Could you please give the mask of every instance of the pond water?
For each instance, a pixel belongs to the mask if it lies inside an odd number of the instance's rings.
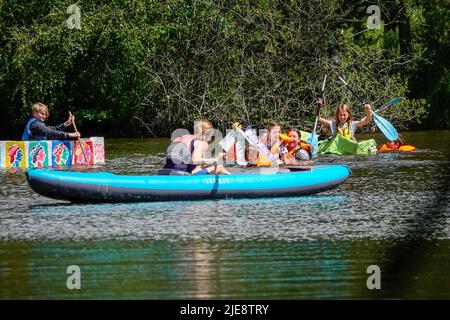
[[[450,298],[450,278],[447,273],[450,262],[449,154],[450,131],[405,132],[405,139],[419,149],[411,153],[390,153],[367,156],[319,156],[318,163],[346,164],[353,170],[350,178],[335,190],[305,197],[121,204],[75,204],[49,199],[36,194],[28,186],[23,171],[0,170],[0,299],[300,299]],[[95,170],[134,174],[152,174],[163,165],[168,139],[106,139],[106,165]],[[81,273],[81,290],[69,290],[66,285],[69,265],[79,266]],[[380,267],[381,290],[368,290],[366,283],[368,277],[367,268],[374,264]],[[382,136],[374,136],[379,143],[385,142]]]

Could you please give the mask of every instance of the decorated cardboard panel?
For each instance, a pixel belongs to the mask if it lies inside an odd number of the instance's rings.
[[[30,141],[28,148],[28,168],[45,167],[52,165],[52,150],[50,141]]]
[[[66,140],[46,140],[44,141],[0,141],[0,168],[31,168],[53,166],[69,166],[75,164],[82,165],[86,164],[79,142]],[[104,137],[93,137],[88,139],[81,139],[83,148],[86,156],[88,165],[101,164],[105,164],[105,158]]]
[[[27,153],[26,146],[24,141],[6,141],[6,148],[5,152],[6,158],[6,168],[27,168]]]
[[[55,140],[52,141],[52,165],[55,166],[65,166],[72,165],[72,145],[71,141]]]
[[[5,168],[6,166],[6,142],[2,141],[0,141],[0,168]]]
[[[93,142],[94,158],[94,164],[104,164],[105,162],[105,157],[104,138],[102,137],[92,137],[89,139]]]
[[[94,163],[94,151],[93,142],[91,141],[82,140],[80,141],[75,141],[74,145],[73,154],[73,164],[76,165],[93,165]]]

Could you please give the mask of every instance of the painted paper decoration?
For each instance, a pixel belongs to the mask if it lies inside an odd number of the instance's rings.
[[[86,159],[88,165],[93,165],[94,163],[93,148],[93,142],[91,141],[86,141],[82,140],[80,146],[80,141],[75,141],[73,151],[73,164],[76,165],[86,165]],[[85,155],[87,159],[84,158]],[[83,155],[83,151],[84,149],[84,153]]]
[[[69,141],[57,140],[53,140],[52,143],[52,165],[55,166],[65,166],[72,165],[72,151],[71,142]]]
[[[6,166],[6,142],[2,141],[0,141],[0,168],[5,168]]]
[[[27,153],[25,147],[25,143],[22,141],[10,141],[6,142],[6,167],[9,168],[26,168],[27,166]]]
[[[93,143],[94,160],[94,164],[104,164],[105,162],[105,157],[104,138],[102,137],[91,137],[90,139]]]
[[[85,160],[78,142],[70,140],[45,140],[43,141],[0,141],[0,168],[36,168],[52,166],[69,166],[73,164],[85,165]],[[84,150],[88,160],[88,165],[105,164],[105,160],[104,137],[92,137],[88,139],[81,139]]]
[[[45,167],[52,165],[51,148],[48,141],[30,141],[28,149],[28,168]]]

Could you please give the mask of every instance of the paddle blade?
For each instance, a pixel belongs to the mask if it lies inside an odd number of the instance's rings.
[[[313,147],[313,155],[316,155],[318,152],[318,138],[316,130],[317,130],[318,118],[318,116],[316,116],[315,123],[313,130],[307,140]]]
[[[397,97],[387,102],[381,106],[381,107],[374,111],[376,113],[380,112],[386,109],[390,106],[399,102],[403,100],[403,97]]]
[[[385,119],[378,115],[372,112],[372,116],[375,123],[383,134],[385,135],[388,140],[394,141],[398,139],[398,133],[391,123],[390,123]]]
[[[308,142],[313,146],[313,150],[312,152],[314,155],[318,153],[318,137],[316,131],[314,130],[308,138],[307,141]]]

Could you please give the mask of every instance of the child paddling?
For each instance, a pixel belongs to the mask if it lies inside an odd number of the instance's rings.
[[[72,124],[74,120],[74,116],[70,115],[67,121],[57,126],[49,126],[45,124],[45,120],[49,117],[49,111],[47,106],[40,102],[38,102],[32,105],[32,114],[26,125],[22,136],[22,140],[44,140],[61,139],[78,138],[82,135],[77,131],[69,133],[64,131]]]

